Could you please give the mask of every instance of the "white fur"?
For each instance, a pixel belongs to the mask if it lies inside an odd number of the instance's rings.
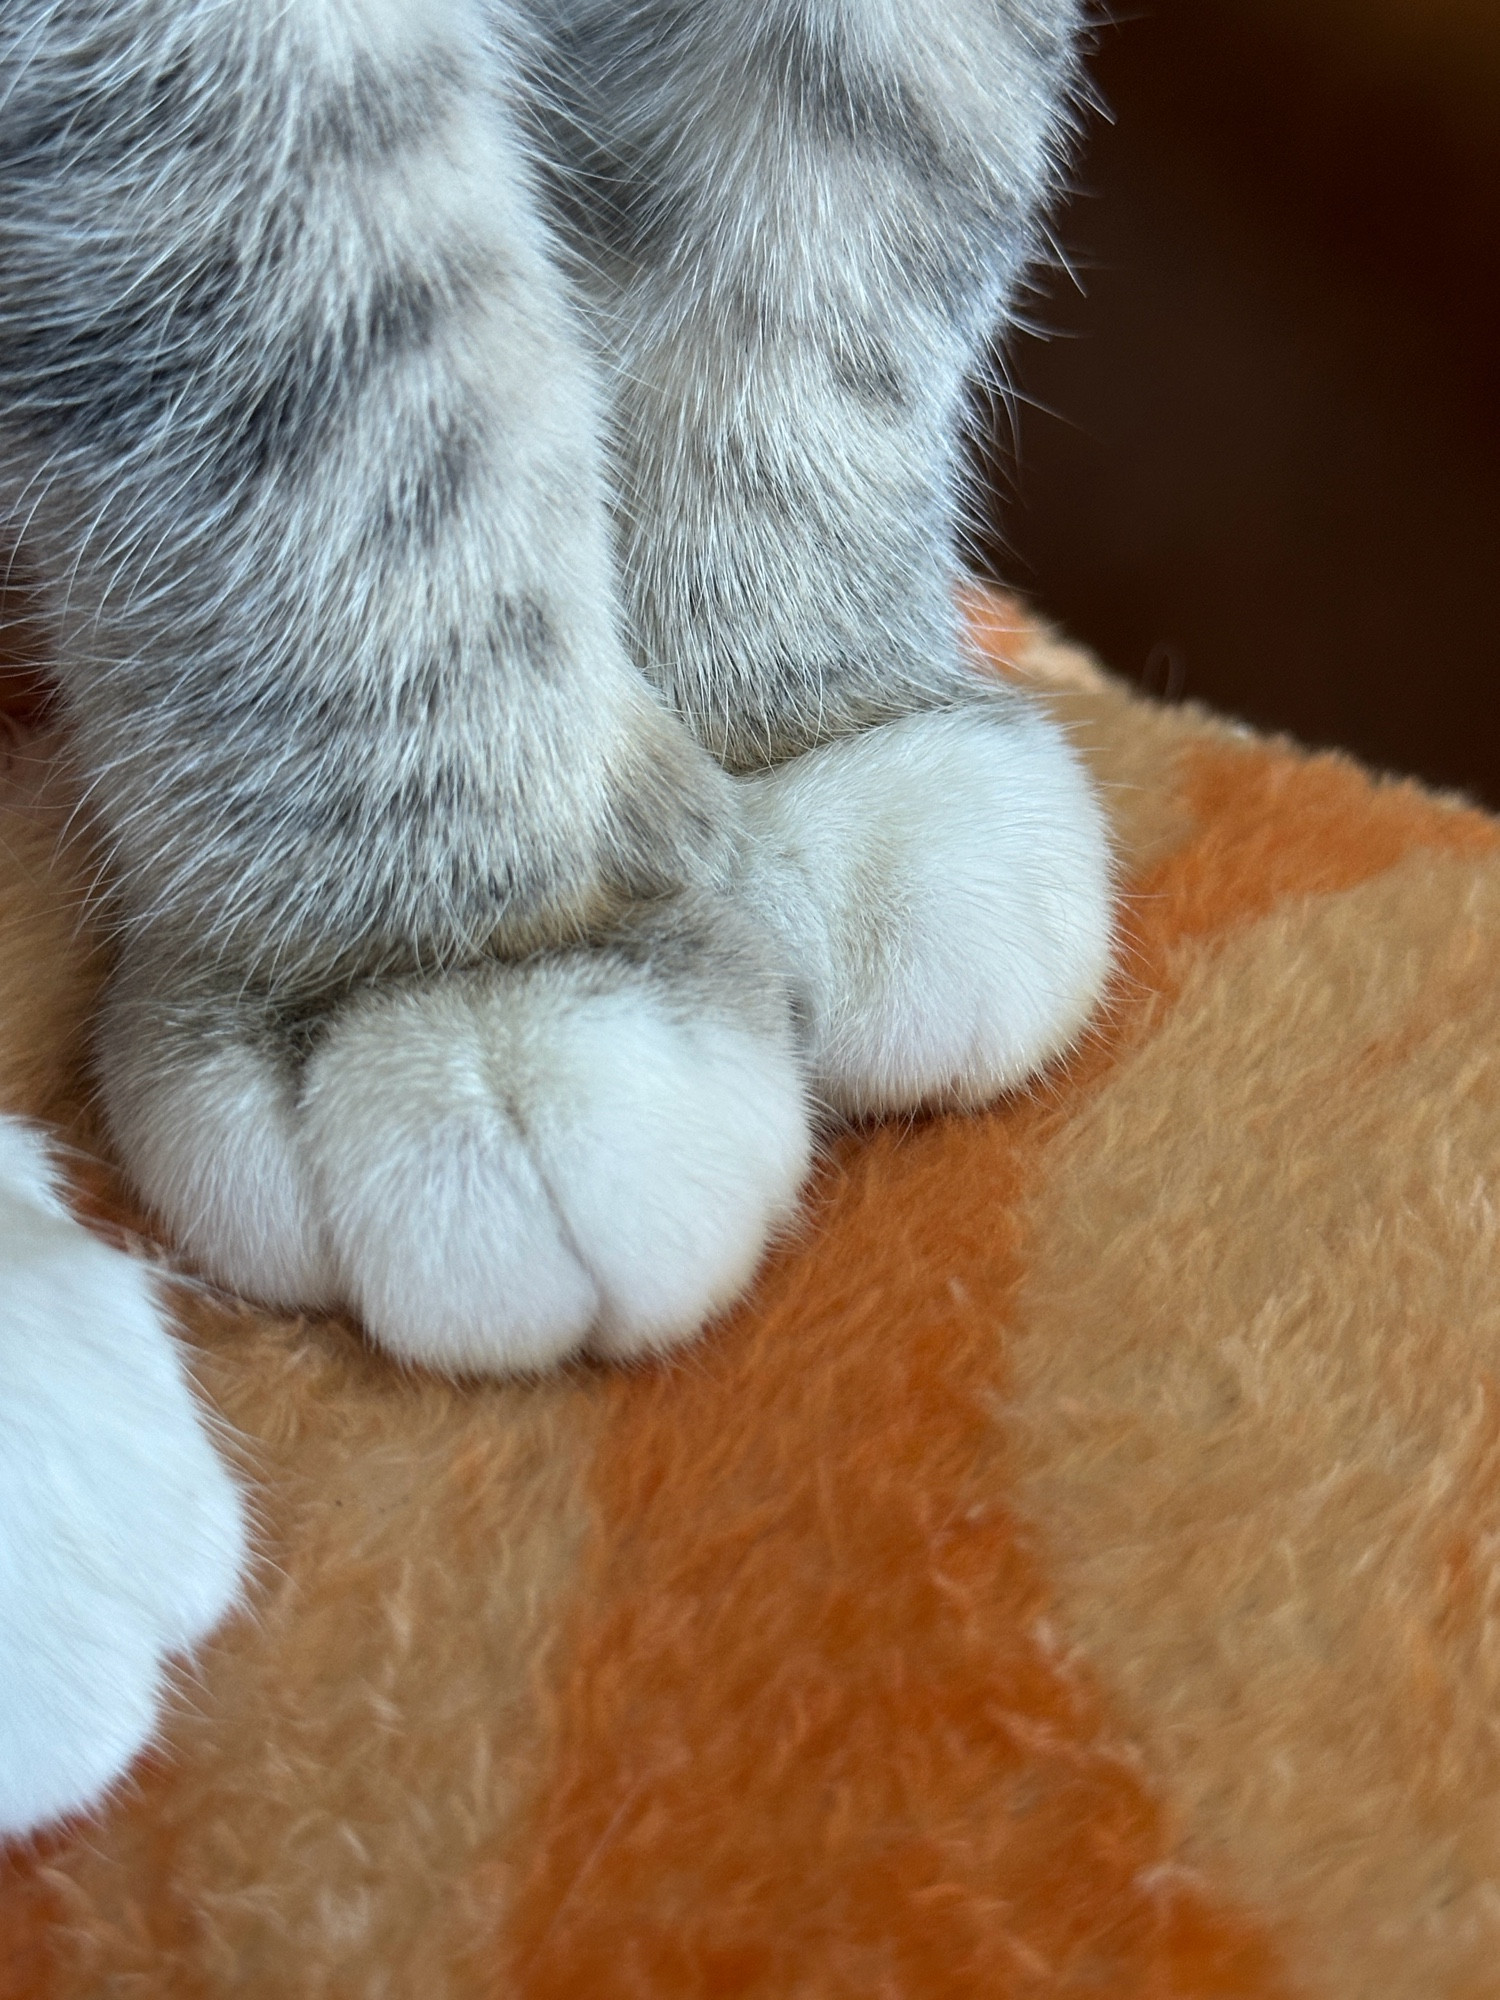
[[[405,1358],[453,1371],[531,1372],[591,1346],[618,1356],[665,1347],[687,1337],[745,1285],[773,1228],[790,1210],[810,1159],[810,1135],[800,1071],[791,1050],[712,1013],[695,1014],[654,985],[584,954],[361,996],[334,1018],[307,1066],[298,1102],[273,1058],[247,1046],[190,1063],[117,1064],[108,1083],[111,1117],[145,1192],[212,1276],[259,1297],[295,1307],[346,1301],[380,1343]]]
[[[106,1071],[105,1095],[115,1136],[133,1161],[136,1177],[162,1214],[171,1217],[177,1244],[225,1284],[270,1302],[308,1308],[333,1302],[336,1288],[310,1195],[299,1135],[295,1089],[289,1072],[249,1046],[205,1040],[173,1049],[171,1060],[140,1070],[123,1063]]]
[[[753,875],[762,911],[781,932],[801,976],[813,1087],[838,1111],[875,1115],[934,1101],[978,1104],[1022,1082],[1070,1045],[1095,1005],[1110,968],[1112,899],[1107,835],[1098,801],[1063,732],[1033,708],[1019,706],[911,716],[826,745],[742,784],[760,843]]]
[[[41,1139],[10,1118],[0,1120],[0,1835],[22,1834],[59,1815],[93,1806],[144,1746],[159,1721],[168,1655],[194,1645],[220,1620],[235,1600],[247,1550],[241,1498],[209,1441],[144,1267],[92,1237],[62,1207]]]
[[[789,1054],[717,1019],[682,1019],[648,985],[598,991],[586,959],[364,1000],[339,1020],[309,1069],[305,1132],[333,1251],[348,1295],[377,1339],[407,1357],[444,1368],[514,1371],[542,1368],[586,1344],[618,1356],[668,1346],[690,1335],[745,1285],[775,1224],[789,1211],[808,1166],[810,1141],[799,1076]]]

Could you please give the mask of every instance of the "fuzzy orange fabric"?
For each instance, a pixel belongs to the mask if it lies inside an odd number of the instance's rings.
[[[973,600],[976,640],[1069,720],[1107,790],[1129,879],[1124,962],[1106,1017],[1065,1070],[990,1112],[851,1134],[823,1165],[799,1236],[775,1255],[748,1303],[673,1366],[463,1389],[398,1371],[337,1320],[284,1320],[189,1286],[179,1300],[205,1392],[234,1426],[259,1497],[262,1559],[251,1602],[186,1679],[164,1743],[101,1819],[0,1858],[0,2000],[222,1995],[849,2000],[1109,1994],[1112,2000],[1478,2000],[1495,1992],[1500,1933],[1500,1212],[1500,825],[1473,810],[1131,695],[992,598]],[[98,969],[72,919],[77,860],[53,855],[45,809],[14,775],[0,860],[4,1102],[55,1119],[97,1158],[76,1063]],[[103,1163],[80,1189],[102,1225],[150,1241]]]

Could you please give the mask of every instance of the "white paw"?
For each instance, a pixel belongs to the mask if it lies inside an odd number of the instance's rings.
[[[246,1536],[240,1495],[213,1450],[144,1267],[92,1237],[61,1206],[40,1138],[11,1119],[0,1119],[0,1835],[21,1835],[60,1815],[93,1806],[147,1743],[159,1720],[168,1656],[200,1640],[233,1605],[246,1557]]]
[[[813,1087],[836,1109],[855,1116],[944,1101],[976,1105],[1025,1080],[1073,1042],[1099,998],[1111,963],[1112,895],[1107,829],[1089,782],[1061,730],[1027,704],[912,716],[821,747],[742,783],[758,840],[752,880],[759,913],[778,931],[802,977]]]
[[[185,1246],[218,1278],[253,1295],[297,1306],[345,1300],[391,1352],[451,1371],[532,1372],[585,1349],[625,1356],[682,1341],[741,1290],[808,1171],[811,1144],[802,1080],[789,1035],[781,1042],[689,1005],[602,955],[578,954],[515,967],[496,966],[417,987],[368,991],[332,1016],[300,1080],[251,1047],[176,1050],[170,1063],[105,1071],[113,1126],[140,1183]]]

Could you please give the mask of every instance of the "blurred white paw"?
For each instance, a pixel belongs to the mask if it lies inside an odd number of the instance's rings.
[[[243,1506],[196,1410],[181,1360],[160,1313],[147,1269],[89,1235],[57,1200],[44,1146],[34,1131],[0,1118],[0,1834],[23,1834],[58,1816],[94,1805],[149,1741],[160,1716],[169,1656],[200,1641],[234,1603],[247,1554]]]

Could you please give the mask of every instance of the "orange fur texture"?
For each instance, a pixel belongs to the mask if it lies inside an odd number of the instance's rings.
[[[994,598],[969,606],[977,642],[1067,717],[1107,790],[1128,875],[1125,958],[1107,1016],[1065,1069],[990,1112],[851,1134],[824,1164],[803,1225],[734,1316],[673,1365],[620,1373],[582,1368],[538,1386],[459,1387],[397,1370],[339,1320],[281,1320],[185,1282],[177,1299],[204,1393],[231,1424],[258,1497],[260,1562],[249,1603],[184,1678],[163,1744],[99,1818],[0,1855],[0,2000],[206,2000],[247,1993],[297,2000],[709,2000],[1053,2000],[1484,2000],[1500,1979],[1500,825],[1460,805],[1130,695]],[[0,815],[0,1082],[6,1107],[53,1118],[97,1158],[79,1066],[99,966],[76,919],[78,867],[14,765]],[[80,1169],[80,1193],[103,1226],[150,1243],[103,1161]]]

